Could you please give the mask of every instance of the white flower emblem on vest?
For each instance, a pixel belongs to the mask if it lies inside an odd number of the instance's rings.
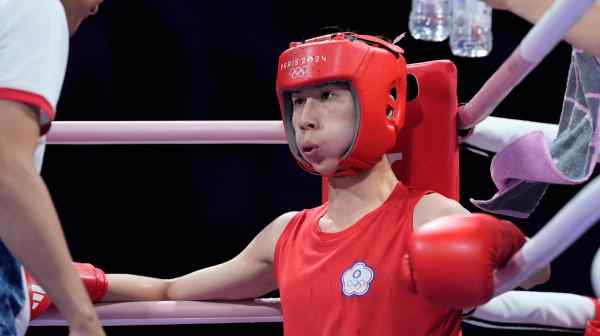
[[[341,279],[342,283],[342,288],[344,295],[349,296],[354,296],[352,295],[360,296],[365,295],[368,291],[372,282],[374,277],[374,273],[373,269],[363,262],[356,262],[350,268],[343,272]]]

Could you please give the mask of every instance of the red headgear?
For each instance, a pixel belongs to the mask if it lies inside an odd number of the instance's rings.
[[[296,142],[292,119],[291,92],[332,82],[345,82],[349,84],[355,101],[356,121],[354,140],[350,147],[340,160],[335,176],[348,176],[372,167],[395,145],[398,133],[404,122],[406,101],[406,64],[402,55],[403,51],[400,47],[376,37],[351,33],[337,33],[307,40],[303,42],[291,42],[289,48],[280,55],[277,75],[276,88],[283,120],[291,151],[301,167],[310,172],[316,173],[312,165],[303,158]]]

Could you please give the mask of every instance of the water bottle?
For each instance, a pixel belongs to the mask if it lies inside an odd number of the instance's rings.
[[[450,36],[450,46],[453,54],[457,56],[470,57],[483,57],[488,55],[492,48],[492,35],[491,31],[492,17],[492,8],[480,0],[452,0],[451,13],[452,11],[452,20]]]
[[[412,0],[412,6],[409,18],[409,30],[412,36],[416,39],[428,41],[443,41],[448,37],[450,28],[450,21],[451,17],[449,0]]]

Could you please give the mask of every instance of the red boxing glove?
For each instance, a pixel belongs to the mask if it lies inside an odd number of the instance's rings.
[[[595,314],[595,319],[587,322],[585,332],[585,336],[600,336],[600,301],[597,299],[593,299],[595,304],[596,309]]]
[[[417,230],[409,242],[408,250],[403,261],[405,276],[411,284],[411,289],[432,303],[454,308],[474,307],[486,302],[493,297],[494,289],[493,273],[499,267],[503,265],[522,247],[526,240],[522,232],[511,222],[498,219],[492,216],[483,214],[472,214],[470,215],[456,215],[438,218],[426,224]]]
[[[92,302],[97,302],[101,300],[107,292],[108,288],[108,284],[105,273],[101,269],[97,268],[91,264],[87,263],[76,263],[75,261],[74,265],[80,276],[90,296]]]
[[[95,267],[92,264],[72,263],[79,274],[88,293],[92,302],[98,302],[106,293],[108,289],[108,283],[104,272],[100,269]],[[39,286],[33,277],[29,273],[25,272],[26,279],[31,305],[31,315],[30,319],[33,320],[44,312],[51,305],[52,301],[43,288]]]
[[[30,321],[36,318],[48,309],[52,302],[50,298],[43,288],[34,280],[28,272],[24,272],[25,276],[25,280],[28,291],[30,304]]]

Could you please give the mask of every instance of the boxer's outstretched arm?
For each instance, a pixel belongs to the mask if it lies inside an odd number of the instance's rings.
[[[277,218],[258,234],[242,252],[232,259],[224,263],[202,269],[178,278],[170,279],[162,279],[126,274],[107,274],[108,293],[101,301],[168,300],[213,300],[217,299],[232,300],[254,298],[267,293],[277,288],[273,270],[273,256],[276,243],[281,233],[287,224],[296,213],[290,212]],[[197,253],[211,253],[200,249]]]
[[[600,2],[597,2],[571,29],[565,37],[566,41],[575,47],[581,49],[600,58],[600,32],[597,28],[597,24],[600,20]],[[525,1],[519,0],[483,0],[496,9],[507,10],[531,23],[536,23],[553,4],[554,0],[529,0]]]

